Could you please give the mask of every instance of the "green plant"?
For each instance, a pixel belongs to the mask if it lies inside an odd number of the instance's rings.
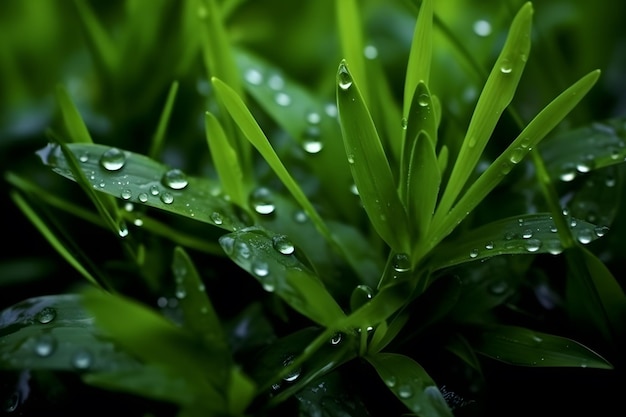
[[[419,8],[400,97],[395,94],[382,65],[359,34],[365,33],[357,1],[335,2],[341,55],[332,94],[318,93],[281,74],[269,61],[245,48],[232,47],[224,23],[228,7],[208,0],[187,3],[180,10],[183,68],[200,49],[210,85],[203,122],[210,158],[199,160],[212,168],[206,175],[190,175],[159,160],[166,145],[166,130],[175,108],[180,82],[172,82],[155,133],[142,154],[125,147],[97,144],[65,88],[56,90],[63,126],[46,132],[51,143],[38,152],[44,164],[79,185],[97,213],[68,197],[62,198],[17,173],[7,173],[14,203],[89,284],[64,294],[32,298],[4,310],[1,320],[0,366],[4,369],[73,371],[88,385],[172,404],[177,415],[265,415],[295,407],[301,415],[387,415],[368,400],[364,387],[349,389],[364,374],[381,390],[386,386],[397,399],[388,409],[425,416],[445,416],[472,406],[432,376],[452,377],[433,363],[443,356],[479,380],[483,364],[477,353],[513,366],[612,368],[612,363],[580,342],[501,318],[497,309],[522,292],[530,275],[551,272],[532,265],[541,255],[563,260],[567,274],[567,308],[575,322],[603,340],[617,359],[624,333],[625,298],[619,283],[599,258],[584,246],[606,235],[618,203],[609,200],[591,212],[577,206],[564,211],[555,187],[569,175],[619,166],[626,152],[619,136],[605,124],[595,141],[568,142],[581,132],[574,129],[538,145],[582,101],[599,78],[599,70],[591,71],[567,88],[526,124],[511,103],[530,55],[533,5],[523,4],[513,18],[506,39],[471,113],[466,130],[434,93],[443,80],[433,80],[436,25],[446,34],[445,26],[433,17],[433,1],[424,0]],[[113,87],[125,81],[125,54],[117,52],[86,2],[75,2],[103,74]],[[120,246],[113,264],[99,265],[46,211],[48,207],[107,231],[105,242]],[[492,193],[511,199],[513,185],[526,190],[540,210],[519,212],[503,207],[493,210]],[[490,145],[505,113],[509,119],[505,142]],[[578,202],[594,201],[599,190],[576,190]],[[536,180],[513,175],[520,166],[534,167]]]

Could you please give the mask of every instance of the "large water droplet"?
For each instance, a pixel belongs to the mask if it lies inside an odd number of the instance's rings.
[[[138,200],[143,203],[146,203],[148,200],[148,194],[146,193],[140,193],[138,196]]]
[[[294,369],[286,375],[283,379],[287,382],[293,382],[297,379],[298,379],[301,373],[301,368],[298,368]],[[289,357],[283,362],[283,366],[286,367],[292,364],[293,362],[293,357]]]
[[[541,248],[542,242],[538,239],[528,239],[525,243],[525,249],[529,252],[536,252]]]
[[[284,255],[290,255],[294,253],[295,249],[293,244],[287,236],[283,235],[275,235],[272,239],[273,246],[275,250]]]
[[[49,323],[55,319],[57,314],[55,309],[51,307],[45,307],[37,313],[35,317],[38,322],[42,324],[45,324]]]
[[[153,196],[158,196],[160,192],[159,187],[155,185],[152,185],[150,188],[150,194]]]
[[[273,202],[273,197],[271,192],[268,188],[264,187],[259,187],[252,192],[250,196],[250,203],[255,211],[259,214],[266,215],[272,214],[275,210],[275,206]]]
[[[533,235],[533,231],[530,229],[526,229],[522,234],[522,238],[525,239],[530,239]]]
[[[254,68],[249,68],[251,69],[247,69],[244,75],[244,79],[250,84],[255,85],[260,85],[263,81],[263,76],[260,71]]]
[[[471,259],[477,258],[479,254],[479,250],[475,248],[471,250],[469,255]]]
[[[473,26],[473,30],[475,34],[481,37],[486,37],[490,35],[492,31],[492,27],[490,23],[486,20],[481,19],[474,22]]]
[[[404,253],[395,254],[392,261],[394,270],[399,273],[404,273],[410,271],[411,267],[411,262],[408,254]]]
[[[512,150],[511,154],[509,159],[511,163],[516,164],[520,162],[526,154],[526,150],[520,147],[519,147]]]
[[[100,163],[103,168],[109,171],[116,171],[121,169],[124,165],[126,161],[126,157],[125,153],[121,150],[116,148],[111,148],[103,153],[100,159]]]
[[[177,190],[184,189],[188,185],[188,181],[185,173],[179,169],[171,169],[164,174],[162,178],[162,183],[166,186],[171,189]]]
[[[512,65],[511,61],[507,59],[503,59],[500,64],[500,69],[501,73],[506,74],[508,74],[512,72]]]
[[[339,67],[337,78],[338,86],[343,90],[348,90],[352,86],[353,82],[352,78],[344,62],[342,62]]]
[[[430,98],[428,94],[424,93],[423,93],[418,96],[418,105],[422,107],[427,107],[430,103]]]
[[[227,255],[233,255],[235,247],[235,240],[232,236],[224,235],[219,238],[219,242],[222,248]]]
[[[606,226],[598,226],[596,227],[595,227],[594,231],[597,237],[603,237],[607,232],[608,234],[609,228]]]
[[[88,369],[92,366],[93,362],[93,355],[87,349],[82,349],[76,352],[72,358],[72,364],[76,369],[80,370],[84,370]]]
[[[57,342],[55,338],[52,334],[47,333],[38,337],[35,343],[34,349],[37,356],[42,357],[47,357],[53,354],[57,346]]]
[[[315,154],[320,152],[323,148],[323,144],[320,140],[320,131],[319,127],[312,125],[313,126],[308,126],[304,133],[302,146],[304,150],[308,153]]]
[[[89,161],[89,153],[87,152],[83,152],[79,157],[79,161],[83,163],[85,163]]]
[[[254,275],[261,278],[265,277],[269,275],[269,267],[267,263],[263,261],[255,261],[252,265],[252,271]]]
[[[411,398],[414,394],[413,389],[410,385],[406,384],[402,384],[404,385],[400,385],[397,389],[397,393],[400,398],[405,399]]]
[[[173,195],[170,193],[166,192],[162,194],[160,198],[163,203],[165,204],[169,204],[173,203],[174,199]]]
[[[582,229],[580,230],[579,230],[576,236],[577,240],[582,244],[587,244],[591,242],[593,238],[592,230],[588,229]]]

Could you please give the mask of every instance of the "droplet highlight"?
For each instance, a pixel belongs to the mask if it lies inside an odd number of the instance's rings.
[[[117,148],[111,148],[103,153],[100,159],[100,163],[103,168],[109,171],[117,171],[124,167],[126,161],[126,157],[125,153],[121,150]]]

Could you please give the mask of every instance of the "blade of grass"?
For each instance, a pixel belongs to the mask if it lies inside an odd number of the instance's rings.
[[[369,104],[368,77],[366,71],[364,52],[363,29],[360,15],[356,0],[343,0],[341,1],[336,1],[337,20],[341,45],[341,50],[343,54],[343,58],[353,66],[353,77],[360,86],[362,96],[365,103]]]
[[[505,44],[486,82],[483,90],[479,98],[465,137],[435,215],[435,222],[439,221],[446,216],[458,197],[481,155],[502,113],[510,103],[521,77],[530,49],[530,37],[533,9],[532,4],[528,1],[519,11],[513,21]]]
[[[56,97],[59,104],[65,127],[72,141],[78,143],[94,143],[81,116],[66,90],[62,85],[58,85],[56,89]]]
[[[114,43],[102,26],[91,8],[85,0],[75,0],[74,3],[80,17],[79,20],[84,31],[91,51],[94,55],[96,62],[100,65],[105,76],[110,77],[116,73],[118,61],[118,54]]]
[[[174,81],[169,90],[167,98],[158,123],[157,128],[153,136],[150,149],[147,155],[151,158],[156,159],[160,154],[162,149],[166,131],[168,126],[175,100],[178,89],[178,81]]]
[[[409,123],[411,122],[409,114],[419,82],[421,82],[428,87],[432,55],[433,21],[433,0],[423,0],[420,5],[411,45],[407,67],[404,90],[403,113]],[[437,136],[430,136],[434,138]]]
[[[407,214],[398,194],[393,175],[377,132],[367,107],[354,80],[351,75],[344,60],[340,64],[337,75],[337,100],[342,133],[348,161],[363,204],[372,225],[381,238],[393,249],[400,254],[408,251],[410,232],[407,227]]]

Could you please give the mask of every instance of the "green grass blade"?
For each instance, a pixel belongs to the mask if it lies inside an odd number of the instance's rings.
[[[533,119],[511,144],[490,166],[472,185],[450,212],[444,217],[438,208],[433,222],[431,247],[450,233],[500,182],[511,170],[515,165],[521,161],[532,148],[536,147],[543,138],[559,123],[563,120],[570,110],[574,108],[593,86],[601,73],[597,70],[586,75],[558,96]]]
[[[416,90],[420,82],[424,83],[425,87],[429,85],[429,80],[432,57],[433,31],[433,0],[423,0],[420,7],[414,31],[407,67],[405,83],[404,89],[403,114],[410,124],[411,119],[408,113],[413,106],[412,104],[415,100]],[[437,138],[433,134],[432,139]]]
[[[266,291],[274,292],[295,310],[317,323],[328,327],[332,327],[345,318],[343,311],[323,285],[319,279],[298,257],[298,249],[291,242],[287,236],[274,234],[259,227],[253,227],[222,236],[219,241],[226,253],[234,262],[257,279]]]
[[[563,337],[534,331],[520,327],[504,325],[495,325],[486,328],[481,334],[480,339],[473,347],[480,353],[500,361],[513,365],[540,367],[576,367],[604,369],[613,369],[612,365],[599,355],[576,341]]]
[[[55,234],[37,214],[21,195],[13,191],[10,196],[18,207],[51,245],[76,271],[91,283],[98,287],[102,287],[98,281],[74,256],[58,238]]]
[[[224,104],[229,113],[250,143],[255,147],[295,199],[301,206],[318,229],[329,241],[333,240],[330,231],[309,200],[298,184],[289,173],[273,149],[267,138],[241,98],[237,95],[235,91],[218,78],[212,78],[213,84],[220,99]]]
[[[519,11],[512,22],[508,37],[502,50],[479,98],[465,137],[438,207],[436,218],[440,219],[446,215],[455,202],[475,167],[502,113],[511,101],[521,77],[530,49],[530,39],[533,9],[529,1]]]
[[[94,143],[83,120],[66,90],[63,86],[59,85],[56,90],[56,97],[59,104],[65,127],[72,142],[81,143]]]
[[[405,133],[405,140],[413,140],[418,134],[418,132],[423,131],[428,135],[434,146],[437,142],[437,130],[438,124],[435,106],[433,98],[426,84],[420,81],[416,87],[412,101],[410,105]]]
[[[118,64],[118,54],[116,46],[99,21],[86,0],[75,0],[74,3],[77,9],[80,18],[79,21],[85,33],[89,47],[94,56],[97,63],[101,66],[103,73],[107,76],[111,76],[116,72]]]
[[[359,8],[356,0],[344,0],[340,1],[336,1],[337,20],[343,58],[353,66],[352,75],[360,87],[361,94],[365,103],[369,104],[369,82],[366,71],[364,52],[365,45],[363,41],[363,28]]]
[[[500,255],[527,254],[560,254],[564,250],[560,236],[557,232],[557,226],[551,215],[547,213],[539,213],[502,219],[477,228],[463,234],[462,238],[443,243],[432,257],[429,263],[435,270],[471,261],[481,260]],[[580,243],[588,244],[598,239],[605,233],[604,228],[600,229],[596,225],[580,220],[571,218],[568,227]]]
[[[222,196],[220,186],[209,179],[187,176],[179,170],[173,170],[145,156],[102,145],[69,144],[65,146],[73,156],[80,161],[78,167],[89,185],[88,190],[92,192],[102,192],[127,202],[138,203],[219,227],[231,231],[244,225],[236,208]],[[74,174],[69,170],[67,157],[55,146],[49,146],[40,152],[43,162],[65,177],[75,181]],[[109,166],[111,154],[116,156],[115,164]]]
[[[410,232],[407,227],[407,215],[399,197],[393,175],[371,116],[356,84],[347,68],[345,61],[341,62],[337,76],[337,99],[343,139],[350,168],[363,204],[372,225],[381,238],[395,251],[401,253],[408,252]]]
[[[206,137],[214,166],[216,170],[225,193],[230,196],[231,200],[236,204],[243,208],[247,207],[247,184],[244,183],[244,175],[239,158],[235,150],[231,145],[218,119],[212,114],[208,112],[205,115],[205,121]]]
[[[171,86],[167,97],[166,102],[161,114],[157,128],[153,136],[148,156],[151,158],[156,159],[160,155],[163,145],[167,128],[171,115],[178,89],[178,81],[174,81]]]
[[[366,357],[367,361],[373,366],[382,380],[397,398],[406,405],[409,410],[423,417],[452,417],[453,415],[442,394],[434,381],[422,366],[410,357],[394,353],[378,353]]]

